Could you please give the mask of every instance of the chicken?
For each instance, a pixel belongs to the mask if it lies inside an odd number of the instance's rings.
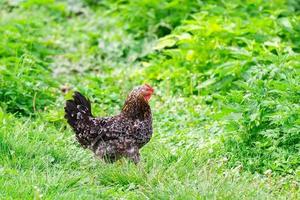
[[[146,84],[136,88],[131,91],[127,98],[120,114],[110,117],[93,117],[91,110],[91,105],[90,101],[78,92],[75,92],[72,100],[67,100],[65,108],[65,118],[74,131],[75,132],[77,141],[85,148],[92,150],[96,156],[109,162],[113,162],[123,157],[127,157],[135,163],[137,164],[140,160],[140,155],[139,150],[150,141],[152,134],[152,116],[149,101],[154,90],[150,85]]]

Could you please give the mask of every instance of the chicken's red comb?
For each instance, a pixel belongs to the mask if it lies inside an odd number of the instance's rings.
[[[147,84],[144,84],[145,87],[153,91],[155,90],[150,86],[150,85],[146,83]]]

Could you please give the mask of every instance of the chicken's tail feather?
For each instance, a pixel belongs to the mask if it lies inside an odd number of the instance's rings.
[[[79,92],[75,92],[72,100],[67,100],[65,108],[65,117],[74,130],[78,129],[78,124],[81,120],[82,121],[88,120],[89,117],[92,117],[91,110],[91,105],[90,101],[81,94]]]

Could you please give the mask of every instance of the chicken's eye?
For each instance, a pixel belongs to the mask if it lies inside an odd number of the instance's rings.
[[[146,92],[145,88],[141,88],[140,87],[139,92],[142,93]]]

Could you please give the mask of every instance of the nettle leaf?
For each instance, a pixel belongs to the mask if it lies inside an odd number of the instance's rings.
[[[216,79],[214,78],[210,78],[212,79],[208,79],[201,83],[196,87],[199,89],[206,88],[215,83],[216,81]]]
[[[158,41],[156,45],[154,46],[154,50],[161,50],[167,47],[171,47],[175,45],[178,40],[175,36],[171,36],[169,37],[165,37],[159,40]]]
[[[289,19],[290,18],[281,18],[280,17],[279,22],[285,29],[286,30],[290,32],[294,31],[293,30],[293,27]]]
[[[260,113],[253,113],[250,115],[250,119],[251,121],[259,123]],[[257,125],[258,125],[258,124],[257,123]]]

